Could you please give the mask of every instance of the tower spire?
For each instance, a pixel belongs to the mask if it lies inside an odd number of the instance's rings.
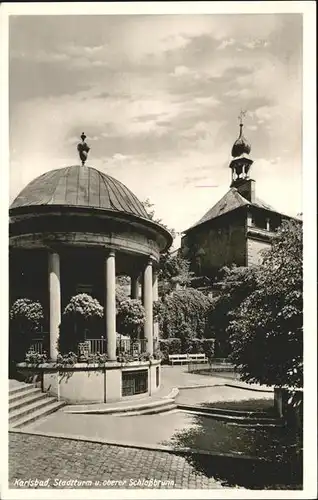
[[[252,148],[243,134],[243,127],[244,125],[243,120],[247,114],[246,110],[241,110],[238,116],[240,129],[238,138],[235,142],[232,148],[231,152],[233,159],[230,164],[230,167],[232,171],[232,180],[231,187],[235,187],[241,183],[248,178],[249,171],[253,161],[248,157]]]

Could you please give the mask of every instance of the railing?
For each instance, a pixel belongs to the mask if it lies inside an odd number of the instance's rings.
[[[133,341],[130,339],[125,338],[117,340],[116,349],[117,354],[121,353],[125,353],[129,354],[133,356],[146,352],[147,343],[147,339],[140,339]],[[97,339],[88,339],[78,344],[78,354],[84,355],[87,354],[97,354],[95,353],[103,354],[107,354],[107,339],[103,338]],[[36,338],[31,340],[31,344],[29,350],[39,354],[43,354],[46,350],[46,343],[44,338]],[[155,348],[155,342],[154,345]]]
[[[45,346],[45,342],[44,338],[34,338],[36,339],[32,339],[29,349],[29,351],[40,354],[42,354],[46,351]]]
[[[146,352],[147,339],[141,339],[134,341],[126,338],[117,340],[116,347],[116,354],[125,353],[134,356]],[[99,339],[88,339],[83,342],[78,344],[78,348],[79,354],[97,354],[95,353],[103,354],[107,353],[107,340],[103,338]]]

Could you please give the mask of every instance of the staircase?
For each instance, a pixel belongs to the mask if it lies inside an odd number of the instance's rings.
[[[33,384],[29,384],[22,382],[16,382],[11,386],[9,388],[9,429],[20,428],[52,413],[64,406],[65,402],[60,402],[54,397],[49,396]]]
[[[270,416],[265,412],[259,411],[243,411],[226,409],[222,409],[215,407],[206,407],[198,405],[177,404],[178,409],[186,412],[208,417],[225,422],[229,424],[246,427],[280,427],[284,426],[284,421],[276,415]]]

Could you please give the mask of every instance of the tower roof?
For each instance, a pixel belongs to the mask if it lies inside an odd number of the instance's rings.
[[[240,194],[236,188],[232,188],[196,223],[185,231],[186,232],[191,230],[204,223],[217,218],[225,214],[235,210],[241,207],[250,205],[267,210],[275,212],[277,211],[275,209],[258,198],[252,203]]]

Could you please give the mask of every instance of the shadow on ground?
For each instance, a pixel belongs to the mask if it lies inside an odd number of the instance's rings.
[[[302,436],[293,429],[285,427],[270,427],[264,428],[256,427],[243,427],[211,419],[200,415],[196,415],[193,427],[176,432],[169,443],[164,443],[174,447],[176,452],[185,447],[194,450],[209,450],[211,455],[198,453],[188,454],[187,459],[197,470],[208,476],[221,480],[224,486],[241,486],[251,489],[302,489]]]

